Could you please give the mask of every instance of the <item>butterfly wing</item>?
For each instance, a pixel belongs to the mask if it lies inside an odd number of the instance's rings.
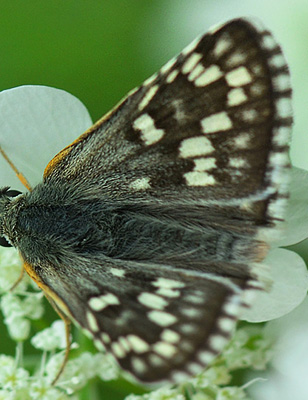
[[[253,265],[265,257],[268,246],[263,231],[282,217],[283,206],[287,196],[285,177],[289,164],[287,151],[291,124],[290,89],[288,70],[280,49],[269,32],[245,20],[237,19],[199,38],[132,93],[113,111],[55,157],[46,168],[44,175],[45,186],[58,186],[63,182],[78,188],[79,199],[91,196],[114,206],[121,217],[124,212],[131,222],[107,228],[115,245],[112,251],[101,251],[90,257],[72,259],[70,264],[57,269],[51,264],[40,271],[40,278],[68,308],[69,315],[111,351],[123,368],[142,381],[178,380],[186,373],[196,373],[220,351],[229,336],[242,306],[246,304],[244,296],[259,285],[254,279],[262,268],[254,269]]]
[[[241,297],[241,286],[244,280],[227,277],[218,277],[213,274],[200,274],[169,266],[150,263],[138,263],[106,259],[101,265],[86,260],[81,265],[67,266],[59,271],[59,275],[55,278],[53,266],[44,268],[41,277],[47,286],[53,288],[64,303],[68,306],[69,316],[93,337],[98,348],[110,351],[124,370],[128,371],[141,381],[146,383],[169,380],[179,381],[189,374],[200,372],[218,353],[228,340],[233,330],[239,311],[246,304]],[[76,273],[81,284],[76,285]]]
[[[115,199],[133,197],[160,201],[164,199],[181,202],[188,200],[204,203],[234,202],[238,199],[269,196],[274,197],[283,171],[289,164],[287,155],[291,118],[290,96],[291,92],[287,67],[279,47],[269,32],[243,20],[235,20],[199,38],[131,94],[112,112],[55,157],[45,170],[45,179],[61,179],[90,182],[104,191],[104,195]]]

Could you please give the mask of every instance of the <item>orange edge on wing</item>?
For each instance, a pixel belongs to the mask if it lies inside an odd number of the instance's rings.
[[[134,93],[138,89],[133,89],[129,94],[122,99],[117,105],[101,118],[93,124],[93,125],[70,144],[63,149],[49,162],[44,171],[43,178],[47,178],[53,171],[56,167],[58,163],[68,155],[73,147],[77,144],[85,139],[92,133],[96,131],[106,120],[110,118],[112,114],[116,111],[127,98],[129,96]]]
[[[48,298],[52,299],[56,305],[59,309],[61,311],[67,316],[70,317],[71,313],[68,308],[62,300],[58,297],[56,293],[51,290],[41,279],[37,274],[34,269],[34,267],[30,264],[26,262],[24,262],[23,266],[27,273],[34,282],[41,288]]]

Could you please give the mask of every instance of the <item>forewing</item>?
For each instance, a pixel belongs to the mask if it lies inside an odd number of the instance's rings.
[[[71,181],[84,182],[100,191],[104,195],[115,199],[128,198],[139,198],[152,201],[167,199],[179,203],[187,201],[218,204],[239,203],[243,204],[242,199],[260,201],[277,198],[278,191],[285,193],[285,188],[280,186],[285,168],[289,165],[287,153],[291,121],[290,96],[291,92],[287,67],[280,49],[270,33],[257,25],[239,18],[205,35],[191,44],[131,94],[114,110],[57,156],[46,168],[45,179],[65,179]]]

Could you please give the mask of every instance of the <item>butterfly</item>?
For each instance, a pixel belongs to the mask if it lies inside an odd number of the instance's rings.
[[[26,271],[42,289],[54,307],[66,321],[71,320],[91,336],[99,349],[109,351],[125,371],[144,383],[167,381],[178,382],[206,367],[221,351],[230,338],[242,310],[249,305],[250,294],[262,289],[259,275],[262,268],[259,264],[268,253],[270,238],[278,222],[283,219],[283,212],[288,196],[287,174],[289,167],[288,149],[292,120],[289,72],[280,48],[271,33],[254,21],[236,18],[198,38],[124,99],[119,105],[71,144],[58,153],[46,167],[42,182],[25,194],[3,188],[0,193],[0,244],[15,246],[20,252]]]

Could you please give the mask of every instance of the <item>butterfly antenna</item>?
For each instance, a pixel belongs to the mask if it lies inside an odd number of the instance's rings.
[[[0,152],[4,158],[13,170],[22,184],[30,191],[32,190],[32,188],[29,182],[26,178],[17,168],[2,148],[0,145]]]

